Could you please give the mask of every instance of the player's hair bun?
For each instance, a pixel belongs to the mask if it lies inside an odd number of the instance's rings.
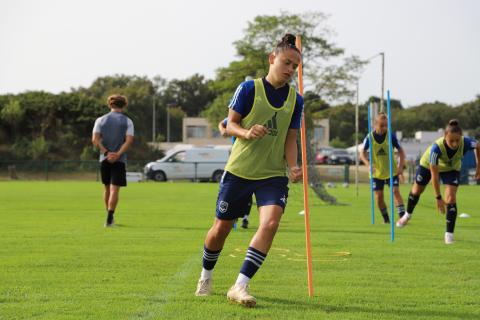
[[[275,49],[275,53],[280,53],[278,52],[284,51],[288,49],[292,49],[300,53],[299,49],[296,46],[296,37],[292,34],[288,34],[288,33],[284,35],[281,40],[277,45]]]
[[[291,46],[295,46],[296,37],[294,35],[290,34],[285,34],[282,38],[282,43],[283,43],[287,44]]]
[[[459,126],[459,121],[456,119],[451,119],[448,123],[449,126]]]
[[[445,134],[452,133],[462,134],[462,129],[460,128],[459,121],[456,119],[451,119],[445,129]]]

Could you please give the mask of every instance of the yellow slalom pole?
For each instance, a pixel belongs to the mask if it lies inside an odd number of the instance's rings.
[[[304,205],[304,214],[305,224],[306,242],[307,264],[307,270],[308,292],[310,297],[313,297],[314,292],[313,287],[312,257],[311,250],[310,223],[310,214],[308,202],[308,189],[309,185],[308,180],[307,157],[306,152],[306,139],[305,116],[302,117],[301,132],[301,141],[302,163],[303,183]],[[299,92],[303,97],[303,81],[302,60],[298,67],[298,88]],[[302,52],[301,37],[297,35],[296,40],[296,45],[300,52]]]

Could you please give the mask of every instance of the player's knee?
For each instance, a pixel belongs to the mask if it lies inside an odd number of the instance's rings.
[[[452,204],[456,203],[456,195],[454,194],[447,194],[445,200],[447,204]]]
[[[231,229],[231,224],[227,221],[217,221],[213,227],[211,229],[212,235],[215,237],[221,238],[226,237],[229,233]]]
[[[275,233],[277,230],[279,226],[279,221],[274,220],[270,220],[263,224],[262,224],[261,228],[268,232],[273,233],[271,232]]]

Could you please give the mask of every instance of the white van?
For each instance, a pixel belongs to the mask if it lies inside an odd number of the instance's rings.
[[[147,178],[157,181],[163,181],[180,179],[201,180],[211,180],[215,182],[220,182],[221,178],[230,153],[230,149],[198,148],[192,148],[188,149],[183,149],[167,152],[167,155],[161,159],[147,164],[143,170]]]

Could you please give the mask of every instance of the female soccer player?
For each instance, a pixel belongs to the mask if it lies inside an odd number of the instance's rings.
[[[227,128],[228,134],[236,137],[221,183],[216,208],[216,217],[212,228],[208,231],[204,244],[203,267],[196,291],[196,296],[205,296],[211,294],[212,272],[235,219],[242,216],[253,194],[255,194],[259,215],[259,226],[249,245],[246,256],[235,284],[230,289],[227,294],[229,300],[251,307],[255,306],[256,300],[248,291],[249,282],[264,261],[271,246],[287,202],[288,192],[288,180],[295,182],[300,181],[302,173],[297,164],[297,132],[300,126],[303,104],[303,99],[289,84],[301,59],[301,55],[295,44],[295,37],[287,33],[269,56],[269,71],[267,77],[243,82],[237,89],[230,103]]]
[[[360,155],[361,160],[368,166],[370,165],[367,153],[370,147],[370,140],[372,145],[371,149],[372,155],[373,181],[374,192],[377,205],[380,210],[385,224],[390,222],[384,198],[384,184],[389,185],[390,172],[389,167],[389,152],[387,132],[388,130],[388,117],[383,113],[379,113],[375,119],[374,129],[364,140],[364,148]],[[403,172],[405,157],[405,152],[401,147],[395,135],[392,132],[392,144],[397,150],[399,154],[399,160],[398,167],[395,156],[393,160],[393,188],[395,204],[397,207],[397,212],[401,218],[405,212],[403,200],[399,190],[399,176]]]
[[[454,240],[453,236],[457,214],[456,195],[458,189],[459,183],[461,164],[462,159],[467,151],[475,149],[477,162],[476,173],[476,180],[480,179],[480,146],[475,140],[462,136],[462,130],[459,125],[458,120],[450,120],[445,130],[444,137],[439,138],[430,146],[426,150],[421,158],[419,166],[417,170],[415,180],[408,198],[407,211],[403,217],[397,221],[397,226],[402,227],[406,225],[411,218],[415,207],[430,180],[432,180],[432,183],[436,197],[436,204],[439,211],[444,215],[446,205],[446,232],[444,238],[446,244],[452,244]],[[445,186],[445,202],[442,198],[440,188],[440,179]]]

